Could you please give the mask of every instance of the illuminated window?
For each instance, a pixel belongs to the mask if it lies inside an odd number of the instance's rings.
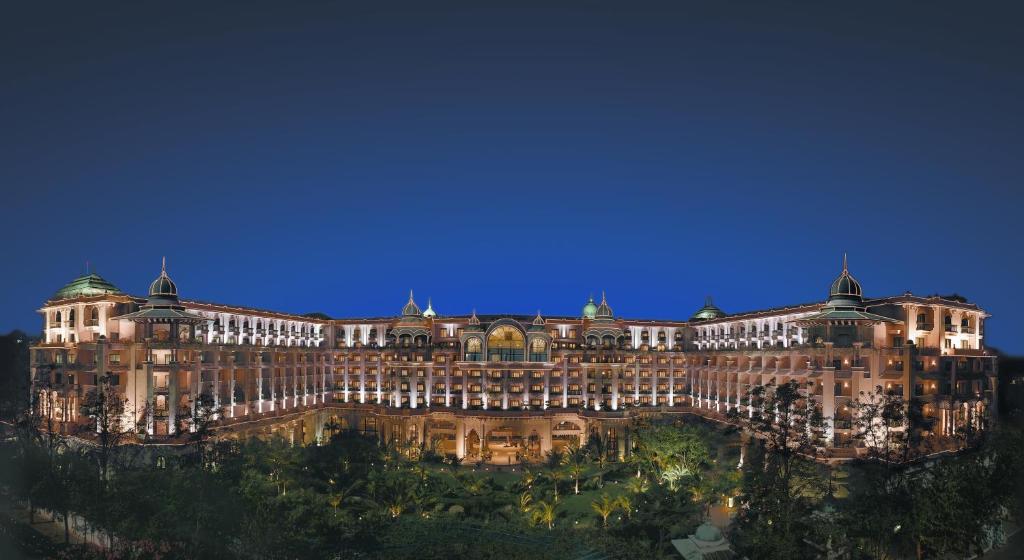
[[[482,342],[480,338],[473,337],[467,340],[466,343],[465,359],[468,361],[480,361],[482,358]]]
[[[546,358],[546,344],[544,340],[536,337],[531,343],[530,348],[530,354],[529,361],[534,362],[543,362]]]
[[[525,340],[522,332],[515,328],[510,326],[500,326],[489,335],[487,341],[488,361],[522,361],[524,357],[525,344]]]

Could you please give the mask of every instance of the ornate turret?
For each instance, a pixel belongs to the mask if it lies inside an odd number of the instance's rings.
[[[613,314],[612,310],[608,304],[605,296],[605,292],[602,290],[602,299],[600,305],[596,308],[595,315],[595,319],[613,319]]]
[[[431,298],[428,297],[428,305],[427,309],[423,313],[423,318],[433,318],[437,316],[436,312],[432,309],[432,305]]]
[[[843,268],[841,274],[832,284],[830,290],[827,305],[836,308],[854,308],[862,306],[863,300],[862,288],[859,282],[849,273],[846,254],[844,252],[843,261]]]
[[[166,258],[162,258],[161,274],[151,283],[146,305],[150,307],[175,307],[183,309],[180,305],[176,284],[171,279],[168,275],[166,269]]]
[[[137,322],[193,324],[204,322],[206,319],[199,315],[186,311],[184,306],[180,302],[176,286],[167,274],[166,265],[166,259],[163,259],[160,275],[151,283],[149,293],[145,304],[140,305],[139,310],[135,312],[120,316],[119,319],[132,320]]]
[[[422,314],[420,309],[414,301],[413,296],[413,291],[410,289],[408,302],[405,305],[402,310],[402,317],[420,317]]]
[[[868,324],[884,322],[895,322],[894,319],[868,312],[864,304],[861,285],[849,272],[846,255],[844,254],[842,272],[831,285],[828,299],[821,308],[819,313],[805,317],[796,323],[801,326],[822,325],[826,323],[839,326],[848,326],[856,324]],[[860,338],[867,338],[869,333],[861,333]]]
[[[713,304],[711,296],[707,296],[705,300],[705,305],[691,316],[690,321],[701,321],[715,319],[727,316],[727,314],[719,308]]]
[[[596,315],[597,311],[597,307],[594,301],[592,296],[590,296],[587,303],[585,305],[582,310],[582,317],[585,319],[594,319]]]
[[[546,322],[540,313],[539,309],[536,316],[533,320],[531,325],[529,328],[530,331],[543,331],[545,327]]]
[[[467,331],[478,331],[482,330],[481,324],[479,319],[477,316],[475,309],[473,309],[471,316],[468,321]]]

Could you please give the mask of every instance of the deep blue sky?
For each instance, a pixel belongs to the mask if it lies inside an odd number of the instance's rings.
[[[1015,353],[1024,351],[1018,318],[1024,315],[1021,287],[1024,37],[1013,4],[845,4],[584,2],[555,9],[542,3],[363,3],[126,2],[120,7],[90,3],[23,2],[0,10],[0,175],[4,274],[0,276],[0,329],[40,329],[35,308],[90,261],[94,269],[126,291],[143,294],[164,255],[184,297],[296,312],[321,311],[338,316],[395,314],[413,287],[422,305],[430,294],[439,312],[578,314],[588,294],[606,290],[617,316],[686,318],[710,293],[727,312],[822,299],[846,252],[868,295],[962,293],[994,314],[987,327],[989,343]]]

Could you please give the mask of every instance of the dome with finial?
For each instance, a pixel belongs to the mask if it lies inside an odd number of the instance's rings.
[[[690,321],[702,321],[720,318],[726,316],[725,312],[713,304],[711,296],[707,296],[705,300],[705,305],[691,316]]]
[[[841,274],[831,285],[828,301],[828,305],[834,307],[855,307],[861,305],[863,302],[862,288],[859,282],[849,273],[846,254],[844,252],[843,261],[843,268]]]
[[[613,314],[612,310],[608,304],[605,296],[605,292],[602,290],[602,298],[601,302],[596,309],[595,314],[595,318],[602,319],[609,319],[613,318]]]
[[[594,319],[596,315],[597,311],[597,307],[592,296],[590,296],[587,303],[585,305],[582,310],[582,317],[585,319]]]
[[[432,302],[430,297],[428,297],[428,305],[427,309],[423,313],[423,317],[428,318],[432,318],[437,316],[436,312],[432,308]]]
[[[413,292],[414,291],[410,290],[408,302],[405,305],[402,310],[402,315],[408,317],[421,316],[421,311],[414,301],[413,296]]]
[[[540,310],[538,310],[536,316],[533,320],[529,330],[534,331],[543,331],[545,327],[546,323],[545,319],[541,315]]]
[[[468,321],[468,325],[466,330],[471,331],[477,331],[482,330],[481,324],[474,308],[471,315]]]
[[[151,283],[149,291],[149,296],[164,296],[177,298],[178,294],[175,283],[168,277],[166,270],[166,258],[162,259],[162,269],[158,278]]]

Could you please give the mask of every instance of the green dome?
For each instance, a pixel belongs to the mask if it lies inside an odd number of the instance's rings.
[[[709,295],[705,301],[705,305],[692,315],[690,319],[692,321],[699,321],[715,319],[725,317],[726,313],[712,303],[712,299]]]
[[[586,319],[595,319],[597,311],[597,306],[594,302],[592,295],[586,304],[583,308],[582,313],[582,317]]]
[[[436,312],[432,309],[432,305],[431,298],[428,297],[428,305],[427,309],[422,313],[423,317],[428,318],[432,318],[437,316]]]
[[[722,539],[722,535],[720,530],[708,522],[705,522],[697,528],[694,535],[697,540],[705,542],[716,542]]]
[[[107,294],[123,294],[118,288],[98,275],[93,273],[82,276],[73,280],[56,292],[50,300],[61,300],[79,297],[86,297]]]

